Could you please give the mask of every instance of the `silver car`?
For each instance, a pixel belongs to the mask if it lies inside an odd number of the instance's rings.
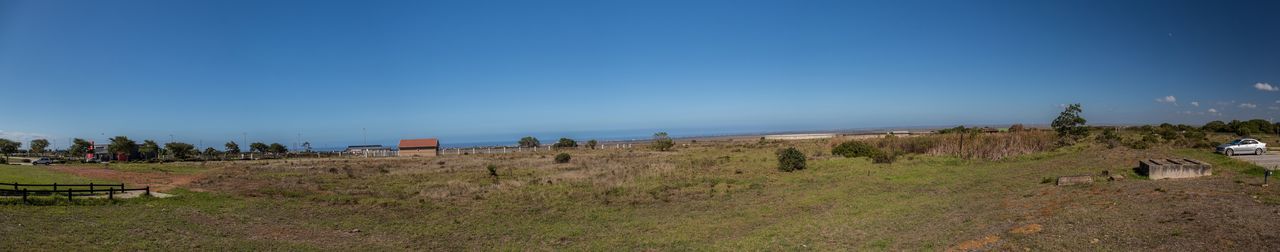
[[[1217,146],[1215,150],[1217,152],[1230,156],[1241,153],[1251,153],[1257,155],[1261,155],[1265,152],[1267,148],[1265,143],[1255,139],[1247,138],[1241,138],[1228,143]]]

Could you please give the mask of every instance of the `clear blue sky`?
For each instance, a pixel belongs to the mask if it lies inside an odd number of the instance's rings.
[[[0,136],[12,138],[54,137],[62,147],[69,137],[119,136],[167,141],[171,133],[178,141],[215,145],[248,134],[252,141],[293,143],[298,134],[321,147],[362,143],[361,128],[368,128],[370,143],[393,144],[398,138],[439,137],[445,142],[513,140],[520,135],[586,137],[664,130],[678,135],[695,133],[973,124],[1048,123],[1065,103],[1082,103],[1090,123],[1201,123],[1217,119],[1276,118],[1280,110],[1280,81],[1280,1],[493,1],[11,1],[0,1],[0,91],[3,95]]]

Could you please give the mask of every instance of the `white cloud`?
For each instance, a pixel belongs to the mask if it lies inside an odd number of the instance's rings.
[[[1211,108],[1206,111],[1209,113],[1218,113],[1218,110]]]
[[[1268,107],[1268,109],[1273,110],[1280,110],[1280,106],[1272,106]]]
[[[1239,104],[1239,107],[1242,108],[1252,109],[1257,107],[1257,105],[1249,103],[1243,103]]]
[[[1200,104],[1198,102],[1194,101],[1190,102],[1191,105],[1197,107],[1199,107]],[[1280,103],[1280,101],[1277,102]]]
[[[1158,98],[1154,100],[1157,102],[1164,103],[1172,103],[1176,102],[1177,98],[1171,95],[1162,98]]]
[[[1276,87],[1269,84],[1269,83],[1257,82],[1259,83],[1255,83],[1253,87],[1258,90],[1265,91],[1280,91],[1280,87]]]

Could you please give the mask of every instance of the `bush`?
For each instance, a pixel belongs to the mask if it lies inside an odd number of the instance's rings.
[[[879,151],[871,156],[873,163],[893,163],[896,159],[896,154],[888,152]]]
[[[872,157],[881,151],[867,143],[859,141],[848,141],[850,142],[845,142],[838,145],[832,149],[832,154],[849,158],[856,157]]]
[[[566,138],[560,138],[557,143],[553,144],[554,149],[555,148],[570,148],[577,147],[578,145],[576,141],[572,139]]]
[[[568,163],[571,159],[571,158],[570,154],[566,153],[559,153],[554,157],[555,163]]]
[[[651,146],[656,150],[661,151],[667,151],[671,150],[674,145],[673,141],[666,132],[659,132],[654,134]]]
[[[1119,135],[1114,128],[1104,128],[1101,133],[1096,140],[1100,143],[1105,144],[1109,148],[1114,148],[1120,145],[1122,140]]]
[[[779,163],[778,170],[785,172],[789,172],[798,170],[802,170],[806,168],[806,163],[805,165],[806,158],[804,154],[798,150],[792,147],[779,150],[777,152]]]

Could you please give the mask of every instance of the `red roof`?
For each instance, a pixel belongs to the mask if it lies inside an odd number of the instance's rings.
[[[419,148],[436,147],[438,148],[439,144],[438,139],[434,138],[428,138],[424,139],[404,139],[400,140],[398,147],[402,149],[407,148]]]

